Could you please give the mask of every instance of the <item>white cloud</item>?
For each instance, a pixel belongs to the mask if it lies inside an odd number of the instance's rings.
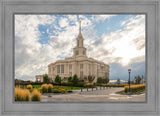
[[[77,15],[66,15],[68,16],[68,20],[72,23],[75,24],[73,23],[77,22]]]
[[[118,81],[116,80],[109,80],[109,83],[116,83]],[[119,81],[125,83],[123,82],[127,82],[128,81],[122,80]]]
[[[15,18],[15,60],[15,69],[16,77],[19,78],[25,75],[26,77],[29,76],[34,77],[36,72],[41,73],[47,72],[46,68],[48,63],[44,62],[48,60],[42,56],[45,55],[44,51],[42,55],[42,51],[46,49],[48,49],[45,51],[49,51],[49,47],[45,48],[38,42],[40,34],[38,27],[40,24],[43,25],[50,24],[54,22],[55,21],[55,17],[54,16],[44,15],[16,15]]]
[[[59,20],[59,24],[61,28],[63,27],[67,27],[69,25],[68,20],[67,18],[62,18]]]
[[[109,15],[94,15],[92,18],[92,20],[97,22],[104,21],[107,19],[109,20],[111,17],[116,16],[113,14]]]
[[[61,59],[72,55],[71,51],[76,44],[76,38],[78,34],[79,24],[78,20],[76,15],[69,15],[57,20],[55,16],[45,15],[17,15],[15,18],[15,61],[15,66],[16,78],[20,78],[22,77],[28,79],[28,78],[33,79],[36,74],[42,74],[47,73],[47,68],[48,64],[54,62],[58,59]],[[88,56],[100,60],[104,61],[107,63],[114,63],[112,62],[118,63],[122,65],[127,65],[133,62],[137,62],[144,61],[145,47],[144,49],[145,35],[145,24],[144,20],[145,20],[143,16],[138,16],[135,18],[130,18],[128,22],[122,26],[125,26],[124,30],[118,30],[114,32],[106,34],[103,34],[103,36],[98,38],[96,32],[94,28],[94,21],[103,21],[110,18],[115,15],[106,16],[100,15],[93,17],[90,19],[83,15],[79,15],[79,17],[82,22],[82,32],[84,39],[86,49],[87,48]],[[50,33],[49,40],[49,44],[43,44],[39,43],[40,34],[45,32],[44,31],[40,32],[38,29],[39,25],[50,25],[55,27],[53,31],[47,28],[47,32],[54,32],[54,36]],[[66,28],[62,30],[61,27]],[[58,21],[58,24],[54,23]],[[73,24],[75,25],[68,25]]]
[[[94,57],[100,60],[104,60],[105,62],[110,63],[116,62],[119,63],[124,66],[129,64],[133,62],[132,61],[136,62],[140,62],[146,60],[144,59],[145,53],[145,17],[142,15],[138,15],[137,17],[129,19],[128,23],[126,23],[126,28],[125,26],[124,30],[118,30],[114,32],[112,32],[108,34],[104,34],[102,37],[102,38],[97,39],[96,41],[100,41],[98,42],[102,44],[95,44],[89,47],[92,49],[89,51],[91,57]],[[96,54],[96,55],[94,54],[95,52]]]
[[[78,36],[79,23],[77,22],[75,23],[77,24],[72,26],[67,24],[70,22],[64,23],[69,20],[66,18],[61,18],[60,24],[60,28],[59,26],[54,24],[54,21],[57,19],[53,16],[45,15],[40,16],[38,15],[16,15],[15,20],[15,66],[16,78],[22,78],[23,76],[23,79],[34,78],[36,74],[42,74],[47,73],[47,68],[48,64],[49,64],[56,61],[57,59],[61,59],[61,57],[65,57],[72,56],[72,54],[71,49],[75,46],[76,40],[77,34]],[[40,34],[45,32],[44,31],[40,32],[38,29],[39,25],[55,25],[53,26],[57,28],[53,31],[57,33],[54,35],[50,34],[49,43],[50,44],[43,44],[39,43]],[[61,27],[66,27],[65,30],[61,31]],[[49,33],[49,28],[47,28],[46,32]],[[87,25],[88,24],[84,25],[87,26]]]

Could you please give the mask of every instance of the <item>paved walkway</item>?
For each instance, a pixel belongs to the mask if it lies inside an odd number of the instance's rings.
[[[145,93],[137,95],[124,95],[116,94],[117,91],[120,91],[124,89],[125,88],[109,88],[101,89],[99,87],[97,91],[94,87],[93,92],[92,89],[89,89],[89,91],[85,90],[84,89],[81,93],[81,90],[76,90],[72,93],[62,94],[44,94],[41,96],[42,100],[42,102],[145,102]]]

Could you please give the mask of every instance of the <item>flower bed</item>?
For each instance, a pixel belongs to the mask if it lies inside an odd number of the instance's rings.
[[[55,87],[51,84],[44,84],[40,87],[42,88],[37,89],[41,92],[44,93],[67,93],[67,89],[64,87]]]
[[[63,87],[53,87],[52,92],[55,93],[64,93],[62,94],[67,93],[67,89]]]

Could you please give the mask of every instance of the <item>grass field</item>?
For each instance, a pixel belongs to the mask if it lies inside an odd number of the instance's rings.
[[[53,87],[64,87],[68,90],[71,90],[71,86],[63,86],[53,85]],[[80,90],[81,88],[84,89],[86,88],[83,87],[72,87],[72,90]],[[41,85],[33,85],[32,84],[33,88],[39,89],[37,88],[41,88]],[[26,86],[25,87],[26,89]]]

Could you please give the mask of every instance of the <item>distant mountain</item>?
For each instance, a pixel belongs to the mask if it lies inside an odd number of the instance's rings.
[[[116,84],[117,82],[117,80],[110,80],[109,83],[112,84]],[[120,83],[122,84],[128,81],[123,80],[120,80]]]

